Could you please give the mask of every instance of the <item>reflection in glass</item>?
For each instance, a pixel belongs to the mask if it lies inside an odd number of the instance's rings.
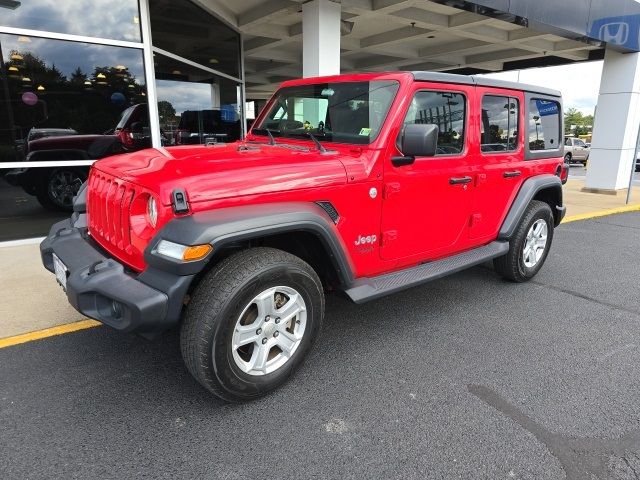
[[[484,96],[482,102],[481,129],[481,150],[484,152],[491,152],[512,151],[517,148],[518,140],[518,133],[519,103],[518,99],[510,97],[494,96]]]
[[[70,1],[56,0],[24,0],[13,4],[19,4],[13,8],[6,8],[0,2],[0,22],[4,26],[61,33],[137,42],[141,41],[139,13],[137,0],[81,0]],[[29,37],[21,37],[27,42]]]
[[[150,146],[149,129],[141,50],[30,37],[28,42],[21,41],[21,37],[0,34],[0,163],[10,161],[41,162],[99,159],[113,154],[136,150]],[[70,211],[72,199],[81,184],[87,177],[88,166],[44,167],[1,170],[4,181],[34,197],[46,209]]]
[[[199,144],[236,141],[241,137],[240,117],[238,111],[238,85],[234,82],[159,54],[155,54],[154,58],[157,94],[161,131],[164,141],[170,145]]]
[[[529,139],[529,147],[530,151],[541,150],[558,149],[560,140],[560,107],[558,102],[540,99],[531,99],[529,103],[528,135]]]
[[[410,106],[404,123],[427,124],[435,124],[439,127],[437,155],[460,154],[464,148],[466,100],[463,94],[448,92],[439,92],[421,91],[416,93]]]
[[[190,60],[204,66],[227,74],[237,78],[240,76],[240,37],[238,33],[210,14],[189,0],[150,0],[150,11],[152,38],[154,46]]]
[[[21,187],[9,185],[4,176],[7,171],[6,169],[0,169],[0,242],[5,241],[44,236],[48,233],[52,224],[69,217],[69,213],[60,211],[50,211],[43,208],[35,197],[28,195]]]

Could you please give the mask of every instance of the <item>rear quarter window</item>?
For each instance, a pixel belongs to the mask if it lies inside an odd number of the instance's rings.
[[[562,131],[562,106],[560,101],[553,97],[549,97],[542,95],[538,96],[534,92],[527,95],[526,129],[525,140],[528,159],[539,158],[551,158],[562,156],[565,140]]]

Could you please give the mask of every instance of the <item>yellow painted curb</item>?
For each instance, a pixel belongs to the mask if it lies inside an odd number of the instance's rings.
[[[576,215],[568,216],[563,219],[562,224],[576,221],[589,219],[612,215],[615,214],[626,213],[640,211],[640,205],[627,205],[629,206],[620,207],[612,209],[605,210]]]
[[[0,338],[0,349],[41,339],[73,332],[96,327],[102,324],[96,320],[85,320],[62,325],[18,335],[4,338]]]

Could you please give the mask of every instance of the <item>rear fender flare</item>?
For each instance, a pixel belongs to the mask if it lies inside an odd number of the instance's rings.
[[[556,205],[552,209],[556,226],[559,224],[564,213],[564,209],[562,197],[562,184],[560,178],[554,175],[548,174],[533,177],[528,179],[524,182],[512,204],[510,209],[499,231],[498,239],[503,240],[507,240],[511,238],[515,232],[529,204],[536,196],[540,192],[547,190],[552,190]]]

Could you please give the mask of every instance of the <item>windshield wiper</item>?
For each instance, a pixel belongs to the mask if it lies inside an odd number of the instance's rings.
[[[306,132],[306,135],[313,141],[317,148],[321,153],[325,153],[328,151],[311,132]]]
[[[269,138],[269,140],[268,144],[271,146],[276,145],[276,142],[274,137],[269,128],[260,128],[252,130],[254,133],[265,132],[266,132]]]
[[[269,145],[274,146],[272,145],[276,145],[276,142],[274,137],[270,130],[271,129],[265,128],[264,130],[266,131],[269,137]]]

